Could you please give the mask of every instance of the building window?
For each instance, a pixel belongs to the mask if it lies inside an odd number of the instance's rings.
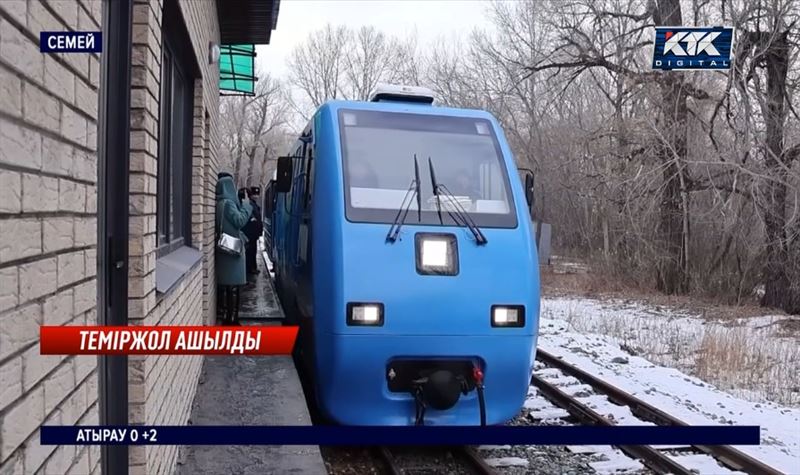
[[[167,1],[164,14],[160,100],[157,208],[157,257],[163,256],[183,246],[190,245],[191,233],[191,170],[193,111],[193,84],[192,69],[186,45],[188,41],[182,34],[182,28],[176,28],[168,20],[167,10],[175,4]]]

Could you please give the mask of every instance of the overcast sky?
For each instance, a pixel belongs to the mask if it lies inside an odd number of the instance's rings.
[[[292,49],[306,38],[309,33],[322,27],[327,23],[338,25],[343,24],[353,27],[371,25],[388,34],[403,36],[417,30],[420,48],[441,35],[448,36],[460,32],[468,32],[477,26],[485,26],[486,0],[281,0],[276,31],[272,32],[270,45],[257,47],[256,68],[281,77],[286,75],[285,61]]]

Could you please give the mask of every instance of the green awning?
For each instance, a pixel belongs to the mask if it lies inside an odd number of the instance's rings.
[[[245,44],[241,45],[220,45],[220,91],[221,95],[246,95],[250,96],[254,95],[255,83],[257,79],[254,74],[255,45],[251,44]]]

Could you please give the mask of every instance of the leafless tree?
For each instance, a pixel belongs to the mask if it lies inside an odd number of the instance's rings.
[[[371,26],[363,26],[354,31],[347,27],[328,24],[320,30],[311,33],[304,42],[294,49],[288,61],[290,80],[297,88],[300,97],[291,96],[292,107],[307,120],[312,112],[328,99],[366,100],[379,82],[400,82],[418,84],[420,76],[415,34],[402,38],[390,37]]]
[[[798,213],[800,209],[797,196],[800,185],[792,168],[800,152],[800,139],[795,135],[792,141],[788,134],[792,127],[796,130],[799,118],[792,104],[797,76],[797,46],[800,11],[796,2],[781,0],[762,0],[747,2],[723,1],[724,7],[739,30],[739,42],[737,47],[735,66],[730,76],[729,89],[718,105],[730,111],[736,104],[737,99],[745,111],[738,127],[729,121],[734,128],[745,130],[751,142],[743,144],[748,153],[754,156],[747,169],[756,174],[752,190],[759,215],[763,222],[765,259],[763,272],[765,288],[762,303],[800,314],[800,249],[798,245]]]
[[[265,181],[267,171],[266,162],[280,154],[275,144],[280,142],[283,131],[282,126],[286,123],[289,105],[284,101],[281,84],[273,78],[265,74],[258,81],[254,96],[225,97],[221,102],[221,119],[223,157],[232,171],[235,179],[240,186],[262,185]]]
[[[311,33],[305,42],[296,47],[288,61],[288,65],[290,72],[289,78],[293,85],[302,91],[314,109],[327,100],[341,98],[343,91],[343,84],[346,65],[346,56],[350,42],[351,32],[344,26],[335,26],[328,24],[322,29]]]
[[[365,99],[378,81],[418,84],[433,88],[440,104],[489,110],[500,120],[519,166],[533,169],[537,177],[537,218],[554,223],[557,247],[600,260],[603,269],[671,294],[703,292],[741,302],[763,283],[762,304],[800,313],[800,129],[796,91],[800,78],[798,63],[798,4],[792,0],[523,0],[512,2],[486,2],[490,25],[419,47],[414,33],[405,38],[392,37],[370,26],[354,29],[329,25],[313,33],[294,51],[288,63],[292,88],[283,88],[284,104],[307,120],[314,109],[329,99]],[[737,32],[735,59],[730,71],[664,72],[651,69],[654,26],[733,24]],[[260,123],[246,105],[233,102],[227,106],[228,127],[246,132],[227,137],[230,155],[244,157],[242,167],[252,171],[250,138]],[[291,136],[270,133],[272,143],[291,141]],[[267,156],[269,147],[258,148]]]

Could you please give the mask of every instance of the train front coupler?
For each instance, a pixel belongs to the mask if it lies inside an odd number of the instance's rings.
[[[477,391],[480,408],[480,417],[481,425],[486,425],[485,406],[483,387],[483,373],[478,364],[468,360],[451,360],[447,361],[427,360],[394,360],[389,366],[387,373],[387,381],[390,391],[397,392],[408,392],[413,396],[415,404],[415,425],[423,425],[427,408],[443,411],[450,409],[456,405],[462,395],[466,395],[473,390]]]

